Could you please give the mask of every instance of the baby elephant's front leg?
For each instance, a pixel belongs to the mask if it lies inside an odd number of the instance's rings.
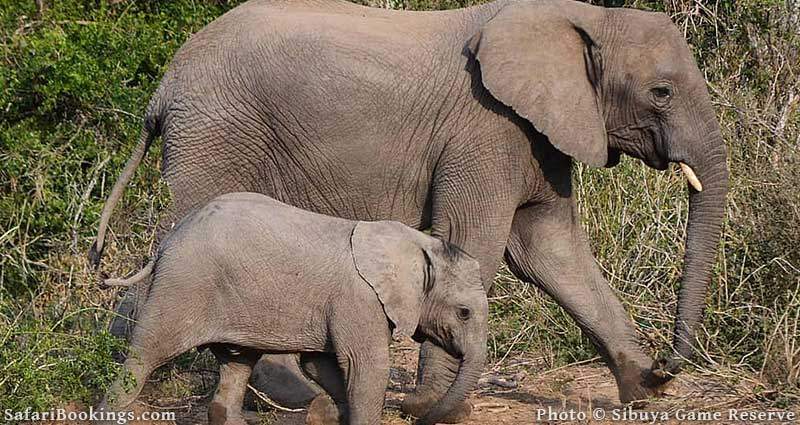
[[[389,372],[390,364],[388,346],[384,344],[382,348],[367,350],[337,349],[337,359],[340,367],[345,377],[347,400],[348,405],[346,423],[353,425],[363,425],[380,424]]]

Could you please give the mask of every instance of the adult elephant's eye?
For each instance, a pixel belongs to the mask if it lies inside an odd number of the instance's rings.
[[[661,106],[668,104],[672,97],[672,89],[668,86],[658,86],[651,89],[652,96],[655,103]]]
[[[471,311],[469,308],[465,307],[459,307],[457,313],[459,319],[462,320],[468,320],[471,316]]]

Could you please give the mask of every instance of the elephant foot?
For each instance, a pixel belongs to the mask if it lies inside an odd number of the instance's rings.
[[[319,395],[313,400],[308,408],[308,412],[306,418],[306,425],[338,425],[341,423],[340,416],[340,410],[330,397],[323,395]]]
[[[421,394],[413,393],[406,396],[402,404],[401,409],[403,413],[419,418],[423,417],[433,406],[438,401],[438,397],[432,394]],[[460,423],[466,421],[472,413],[473,406],[469,402],[465,401],[458,405],[439,421],[439,423],[452,424]]]
[[[240,411],[232,412],[222,404],[217,402],[211,402],[208,409],[208,413],[209,425],[248,425]]]
[[[637,408],[644,406],[648,399],[661,396],[680,369],[680,363],[674,360],[668,359],[660,359],[653,362],[650,367],[642,367],[633,361],[625,362],[618,375],[618,385],[620,401],[624,404],[632,403]]]
[[[316,384],[309,380],[301,370],[298,364],[297,355],[268,355],[262,357],[255,366],[250,378],[250,384],[255,388],[265,394],[278,405],[289,408],[304,408],[319,395],[325,393]]]

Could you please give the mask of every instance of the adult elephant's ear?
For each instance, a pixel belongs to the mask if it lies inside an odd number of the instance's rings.
[[[360,222],[354,227],[351,237],[352,256],[356,269],[363,280],[373,288],[383,306],[385,314],[394,326],[393,338],[397,340],[403,335],[412,337],[419,322],[423,290],[428,274],[428,258],[419,244],[415,242],[412,234],[413,230],[397,222],[381,221],[377,222]]]
[[[598,167],[606,165],[608,158],[608,145],[599,92],[602,75],[602,62],[600,47],[593,36],[595,26],[599,25],[605,13],[602,8],[575,2],[542,0],[544,1],[514,2],[505,6],[469,41],[468,48],[478,61],[483,85],[497,100],[510,107],[549,139],[556,148],[582,162]]]

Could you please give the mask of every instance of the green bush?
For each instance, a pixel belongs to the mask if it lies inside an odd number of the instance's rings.
[[[8,409],[46,408],[68,401],[90,402],[117,371],[111,355],[119,344],[105,332],[112,296],[99,290],[83,259],[105,198],[139,133],[142,112],[174,52],[190,35],[231,7],[189,1],[124,3],[111,6],[104,2],[74,0],[51,2],[41,18],[36,17],[35,1],[0,0],[0,45],[3,63],[0,74],[0,253],[0,405]],[[128,190],[124,210],[148,212],[126,216],[141,239],[136,241],[139,256],[146,252],[148,232],[165,192],[157,182],[158,166],[151,160]]]

